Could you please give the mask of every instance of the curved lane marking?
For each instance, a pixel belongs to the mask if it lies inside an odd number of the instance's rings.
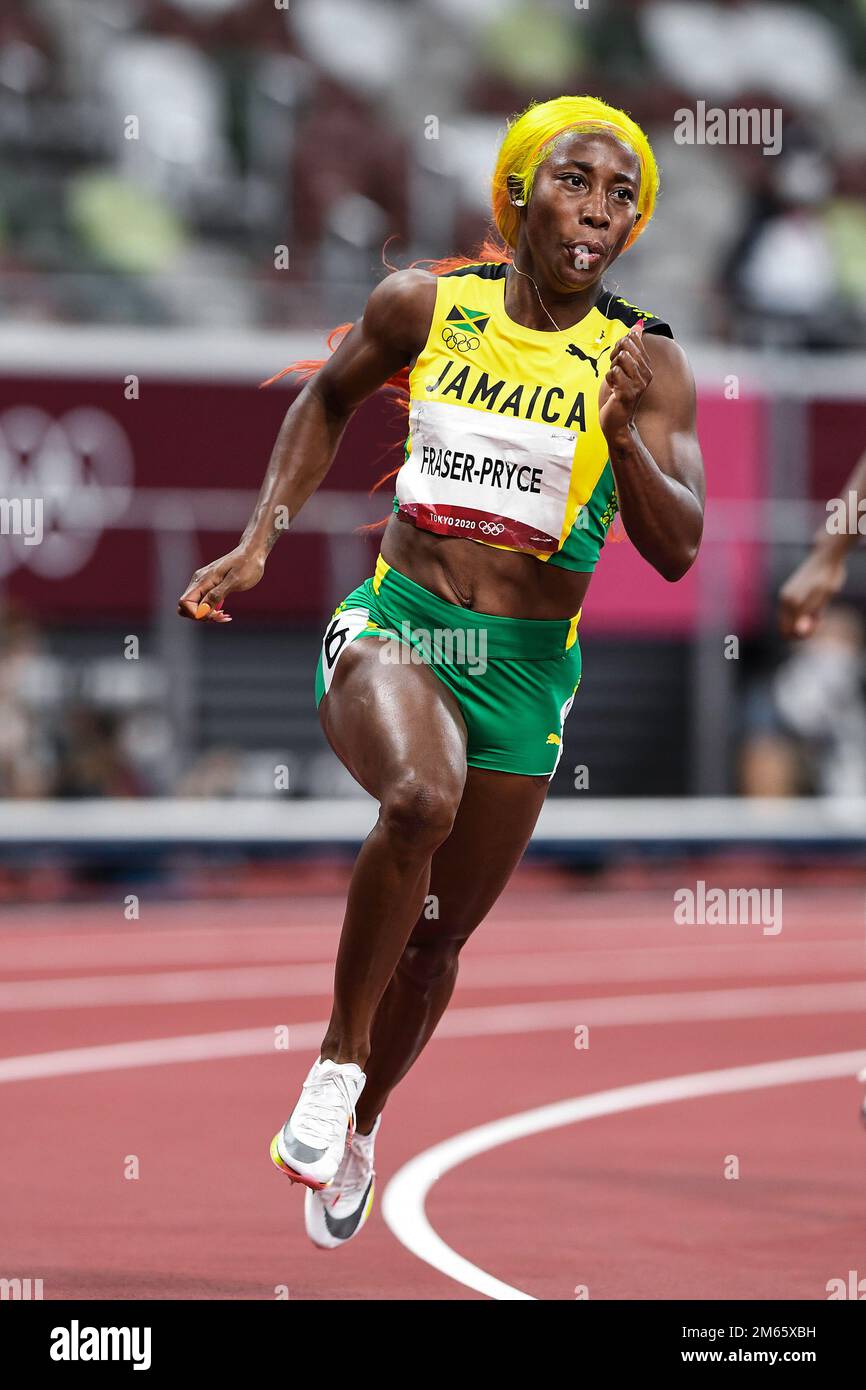
[[[382,1200],[382,1216],[397,1239],[419,1258],[448,1277],[495,1300],[534,1300],[534,1296],[507,1284],[462,1257],[439,1236],[426,1217],[425,1203],[431,1189],[445,1174],[471,1159],[508,1143],[582,1121],[666,1103],[798,1083],[853,1077],[866,1060],[866,1053],[862,1050],[791,1059],[666,1078],[580,1096],[509,1116],[455,1135],[414,1157],[396,1173],[386,1188]]]

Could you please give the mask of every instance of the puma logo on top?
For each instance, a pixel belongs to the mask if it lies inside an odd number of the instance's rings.
[[[599,356],[595,358],[587,354],[575,344],[569,342],[566,351],[570,354],[588,363],[592,366],[595,376],[598,377],[598,363],[600,356],[609,351],[609,348],[603,349]]]

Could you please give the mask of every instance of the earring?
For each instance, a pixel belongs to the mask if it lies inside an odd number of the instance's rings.
[[[521,207],[525,205],[525,200],[522,198],[514,198],[512,201],[514,206]]]

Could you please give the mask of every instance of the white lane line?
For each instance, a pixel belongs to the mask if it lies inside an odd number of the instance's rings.
[[[570,1035],[578,1024],[600,1027],[843,1013],[863,1013],[866,1002],[866,986],[861,981],[827,985],[809,985],[625,996],[489,1006],[454,1007],[446,1013],[434,1036],[438,1039],[521,1034],[543,1031],[560,1031]],[[318,1045],[327,1025],[324,1021],[288,1025],[288,1046],[276,1048],[274,1028],[250,1028],[125,1042],[0,1058],[0,1083],[150,1066],[304,1050]]]
[[[866,1013],[866,982],[856,981],[823,985],[803,985],[615,996],[577,1000],[480,1006],[448,1010],[439,1026],[436,1036],[457,1036],[544,1031],[562,1029],[573,1033],[575,1025],[618,1026],[836,1013]]]
[[[138,1004],[165,1004],[284,997],[320,996],[331,993],[334,976],[334,964],[312,964],[252,966],[225,966],[213,969],[133,973],[121,975],[101,975],[0,982],[0,1013],[10,1012],[103,1007]]]
[[[436,1145],[413,1158],[394,1175],[385,1190],[382,1201],[383,1218],[396,1238],[417,1257],[454,1280],[495,1300],[534,1300],[534,1296],[507,1284],[462,1257],[442,1240],[426,1217],[425,1203],[431,1189],[442,1176],[469,1160],[507,1143],[583,1121],[659,1104],[798,1083],[852,1077],[866,1058],[862,1051],[820,1055],[665,1078],[581,1096],[517,1114],[473,1128]]]
[[[775,979],[800,972],[860,973],[861,944],[853,942],[824,947],[793,943],[784,948],[771,945],[745,952],[739,947],[697,948],[663,948],[637,953],[607,950],[566,953],[558,952],[494,955],[467,955],[461,964],[460,988],[482,989],[515,986],[641,982],[705,978],[710,971],[717,978],[727,973],[736,976],[761,975]],[[221,966],[197,970],[157,971],[0,981],[0,1013],[28,1011],[315,996],[330,994],[333,983],[333,963],[275,963],[267,965]]]
[[[93,1046],[0,1059],[0,1083],[93,1073],[175,1063],[198,1062],[258,1055],[276,1052],[274,1029],[252,1028],[248,1029]],[[279,1051],[295,1051],[315,1047],[321,1042],[326,1023],[318,1022],[290,1026],[287,1046]]]
[[[34,926],[24,933],[3,923],[0,927],[0,964],[5,972],[88,968],[92,970],[165,965],[200,967],[230,966],[236,962],[289,964],[296,959],[317,959],[336,950],[344,907],[342,903],[329,924],[294,926],[276,921],[270,926],[255,925],[240,914],[234,928],[190,928],[156,924],[144,929],[131,923],[126,933],[65,931]],[[825,930],[816,931],[814,917],[798,921],[790,910],[786,912],[784,935],[772,938],[756,936],[754,927],[676,927],[671,924],[669,905],[666,913],[610,919],[601,914],[564,921],[547,918],[543,924],[544,942],[565,952],[588,954],[608,948],[589,946],[587,937],[611,939],[614,932],[627,938],[614,949],[625,953],[639,944],[641,952],[684,951],[749,951],[833,948],[862,948],[861,920],[852,914],[849,933],[830,937]],[[510,954],[516,937],[525,942],[529,913],[524,918],[498,913],[485,922],[483,934],[473,940],[472,954]],[[833,926],[838,929],[841,921],[837,912]]]
[[[156,927],[142,932],[131,927],[125,937],[71,933],[62,937],[52,933],[44,937],[38,929],[33,929],[27,939],[10,940],[8,933],[0,927],[0,963],[4,972],[79,969],[84,966],[91,970],[169,966],[216,967],[220,965],[286,963],[302,959],[321,960],[324,954],[335,952],[340,933],[338,924],[319,929],[286,927],[259,928],[242,925],[232,931],[197,931]]]

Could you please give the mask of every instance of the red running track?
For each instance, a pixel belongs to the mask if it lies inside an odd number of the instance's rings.
[[[268,1160],[268,1141],[292,1108],[326,1014],[342,896],[307,894],[288,901],[145,906],[137,923],[112,906],[6,911],[0,942],[0,1081],[4,1119],[1,1278],[42,1278],[45,1298],[273,1299],[281,1289],[292,1299],[455,1299],[484,1297],[406,1250],[381,1218],[381,1195],[392,1176],[413,1157],[467,1129],[556,1101],[686,1074],[861,1050],[866,1064],[862,979],[862,893],[856,887],[784,887],[783,930],[772,936],[753,926],[676,926],[670,888],[600,889],[527,869],[521,872],[465,952],[457,994],[437,1036],[389,1103],[378,1147],[377,1207],[361,1238],[337,1253],[316,1251],[302,1233],[302,1190],[289,1184]],[[825,1299],[828,1281],[862,1268],[862,1179],[866,1134],[857,1117],[861,1094],[853,1069],[840,1077],[642,1106],[501,1144],[448,1172],[431,1190],[426,1213],[440,1239],[479,1269],[534,1298],[666,1298]],[[584,1026],[589,1046],[575,1048],[575,1028]],[[286,1027],[291,1051],[275,1046]]]

